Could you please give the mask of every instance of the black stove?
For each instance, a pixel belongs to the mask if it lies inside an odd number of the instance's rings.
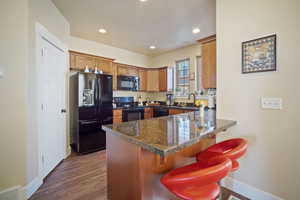
[[[114,102],[118,108],[122,108],[122,121],[124,122],[138,120],[144,119],[144,107],[139,107],[135,105],[137,105],[134,101],[134,97],[114,97]]]

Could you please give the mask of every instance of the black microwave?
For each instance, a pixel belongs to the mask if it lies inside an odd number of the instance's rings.
[[[134,91],[138,91],[139,89],[139,77],[133,76],[117,76],[117,89],[120,90]]]

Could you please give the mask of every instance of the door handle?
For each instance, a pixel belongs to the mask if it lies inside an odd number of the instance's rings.
[[[66,109],[61,109],[61,113],[66,113],[67,112]]]

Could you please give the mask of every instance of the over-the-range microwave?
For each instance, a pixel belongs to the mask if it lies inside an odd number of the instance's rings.
[[[134,91],[138,91],[139,89],[139,77],[135,76],[117,76],[117,89],[120,90]]]

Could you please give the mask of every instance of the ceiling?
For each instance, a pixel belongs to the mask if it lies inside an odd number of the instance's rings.
[[[56,6],[67,19],[69,21],[71,29],[71,35],[85,39],[94,41],[148,55],[158,54],[193,44],[199,39],[215,34],[216,30],[216,4],[215,0],[150,0],[143,2],[136,0],[52,0]],[[202,31],[197,34],[193,34],[192,29],[198,26]],[[97,31],[101,28],[107,29],[107,34],[102,34]],[[154,44],[157,48],[153,50],[148,47]]]

